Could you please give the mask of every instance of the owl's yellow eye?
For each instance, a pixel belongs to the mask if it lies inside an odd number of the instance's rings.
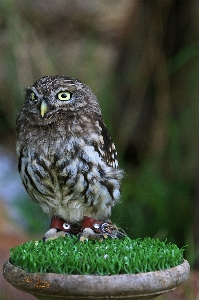
[[[30,97],[32,98],[30,99],[34,101],[35,99],[36,101],[36,96],[34,92],[31,92]]]
[[[57,96],[59,100],[65,101],[70,100],[71,96],[71,93],[67,91],[63,91],[65,92],[59,92]]]

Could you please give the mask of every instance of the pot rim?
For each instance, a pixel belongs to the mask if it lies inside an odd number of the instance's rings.
[[[134,274],[122,274],[106,276],[94,275],[73,275],[50,273],[29,273],[19,267],[13,265],[8,259],[4,264],[3,271],[5,279],[18,289],[36,295],[40,295],[44,294],[55,295],[59,292],[59,295],[64,295],[72,298],[76,296],[86,297],[90,296],[91,297],[112,296],[117,295],[119,300],[120,297],[127,298],[133,295],[155,295],[164,293],[175,288],[188,279],[190,272],[190,266],[187,260],[184,260],[183,263],[175,267],[163,270]]]

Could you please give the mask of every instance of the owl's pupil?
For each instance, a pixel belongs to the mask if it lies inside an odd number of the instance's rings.
[[[57,97],[58,97],[59,100],[70,100],[71,96],[70,92],[62,92],[58,93]]]

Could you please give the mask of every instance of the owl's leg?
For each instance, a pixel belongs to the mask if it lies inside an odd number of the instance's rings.
[[[67,222],[62,218],[55,216],[54,215],[51,219],[51,222],[50,229],[44,234],[43,239],[44,242],[48,240],[53,240],[59,238],[60,236],[64,236],[63,237],[67,235],[71,237],[73,235],[71,234],[76,234],[80,232],[81,228],[79,225],[75,224],[70,224]]]
[[[104,222],[96,220],[90,217],[84,217],[82,224],[82,230],[80,234],[78,235],[80,240],[81,241],[93,239],[97,240],[102,241],[105,239],[110,238],[114,239],[117,238],[122,238],[126,236],[126,235],[123,231],[123,230],[116,228],[118,227],[109,222]]]
[[[112,224],[113,223],[107,222],[99,221],[93,218],[85,216],[81,224],[82,225],[74,224],[70,224],[63,219],[59,217],[55,216],[53,216],[51,220],[51,224],[50,229],[44,234],[43,241],[52,240],[59,238],[60,236],[64,236],[63,237],[67,235],[71,237],[74,235],[78,236],[79,240],[83,242],[83,241],[88,240],[96,240],[103,241],[104,239],[111,238],[113,239],[118,238],[122,238],[126,236],[126,235],[122,230],[117,228],[118,227]]]

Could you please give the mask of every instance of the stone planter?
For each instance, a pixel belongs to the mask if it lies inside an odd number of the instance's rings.
[[[20,268],[13,265],[8,260],[4,264],[4,268],[3,270],[5,279],[15,287],[18,289],[33,295],[38,299],[42,300],[47,299],[55,300],[56,299],[76,299],[80,300],[87,299],[126,299],[130,300],[147,299],[153,299],[158,296],[175,288],[188,278],[190,271],[189,263],[185,260],[181,265],[163,271],[159,271],[136,274],[130,274],[107,276],[83,275],[68,275],[49,273],[28,273]]]

